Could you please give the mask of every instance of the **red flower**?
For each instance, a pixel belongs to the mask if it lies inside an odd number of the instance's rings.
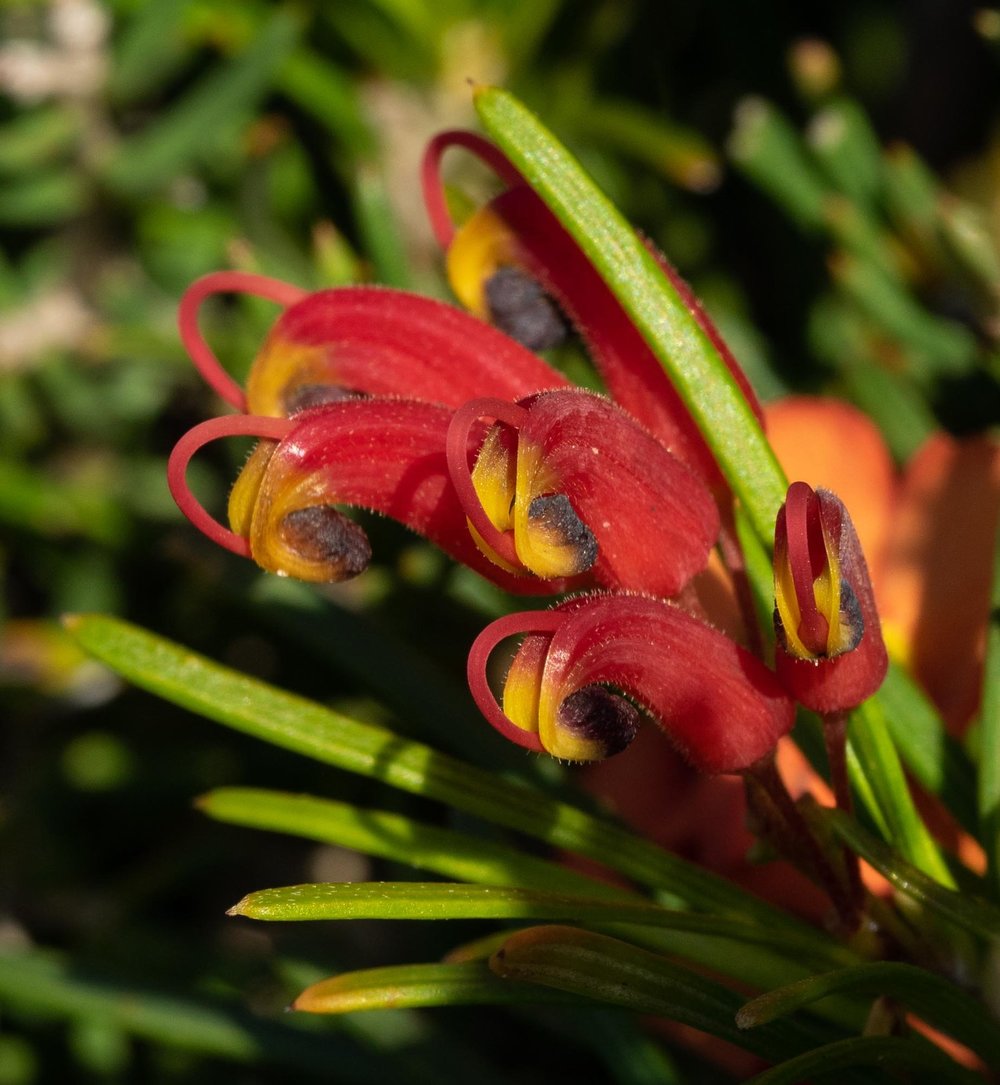
[[[452,306],[415,294],[378,286],[345,287],[311,293],[261,276],[223,271],[200,278],[185,293],[178,312],[182,340],[200,372],[220,396],[237,409],[259,415],[283,417],[302,409],[357,395],[397,395],[455,407],[476,395],[515,399],[541,390],[568,386],[568,380],[534,354],[504,334]],[[264,297],[287,306],[266,338],[251,367],[245,390],[224,370],[198,330],[198,310],[206,297],[227,291]]]
[[[885,676],[888,662],[867,567],[854,527],[842,502],[828,490],[813,491],[805,482],[793,482],[776,520],[774,561],[775,577],[776,673],[798,702],[817,712],[827,714],[852,709],[877,690]]]
[[[957,439],[943,433],[932,434],[897,474],[881,434],[867,416],[846,404],[829,398],[794,396],[774,402],[767,410],[769,439],[790,476],[835,489],[849,506],[868,561],[885,640],[893,657],[909,669],[935,701],[954,734],[963,732],[980,701],[994,546],[1000,515],[1000,444],[992,437]]]
[[[604,587],[642,590],[673,597],[705,565],[719,528],[717,510],[705,486],[658,442],[608,400],[580,390],[543,393],[516,405],[488,399],[472,400],[457,411],[449,429],[449,468],[479,547],[500,566],[542,577],[571,577],[591,569],[594,581]],[[484,417],[497,419],[470,464],[469,431]]]
[[[548,593],[591,583],[617,588],[645,586],[674,595],[704,566],[718,527],[716,508],[704,486],[663,447],[608,401],[580,390],[558,390],[515,403],[476,399],[459,411],[418,401],[371,398],[347,400],[303,411],[290,420],[235,415],[201,424],[180,441],[171,458],[168,481],[180,506],[198,527],[229,550],[249,556],[266,570],[310,581],[340,581],[364,571],[372,555],[363,529],[334,507],[339,504],[359,506],[391,516],[436,543],[458,560],[512,591]],[[204,442],[241,433],[265,437],[248,461],[230,495],[228,530],[216,523],[191,495],[185,480],[187,462]],[[481,419],[498,419],[489,431]]]
[[[470,132],[450,131],[439,134],[428,146],[423,167],[424,196],[434,231],[446,253],[449,280],[457,297],[468,309],[538,349],[545,346],[561,326],[552,300],[582,337],[612,397],[686,463],[694,467],[714,485],[722,485],[722,477],[712,455],[670,381],[631,320],[577,244],[521,175],[492,144]],[[440,176],[443,152],[454,145],[469,150],[491,167],[509,187],[456,230],[449,213]],[[758,417],[763,417],[751,387],[716,328],[691,291],[666,258],[652,251],[707,337],[718,350]]]
[[[772,753],[777,742],[794,724],[794,707],[773,674],[761,662],[724,635],[669,602],[635,595],[600,595],[575,598],[549,612],[514,614],[494,622],[476,639],[468,658],[469,685],[481,711],[495,728],[522,746],[571,760],[590,762],[620,751],[634,738],[640,718],[637,703],[655,720],[687,760],[703,773],[732,773],[747,770]],[[485,678],[489,656],[501,639],[526,633],[504,681],[502,709],[496,702]]]

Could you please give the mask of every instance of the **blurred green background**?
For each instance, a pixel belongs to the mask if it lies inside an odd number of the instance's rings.
[[[182,520],[167,492],[163,469],[172,444],[188,426],[221,409],[182,354],[173,318],[180,293],[198,274],[233,266],[316,287],[369,279],[448,296],[417,193],[416,170],[424,141],[440,128],[473,124],[468,79],[505,84],[537,110],[632,219],[664,248],[705,300],[764,397],[791,389],[836,392],[872,412],[901,460],[937,425],[965,433],[999,422],[1000,15],[956,0],[848,0],[797,7],[771,1],[485,0],[116,0],[0,2],[0,967],[0,1085],[75,1081],[282,1082],[294,1074],[339,1082],[469,1080],[663,1081],[660,1064],[624,1056],[599,1016],[393,1013],[335,1022],[292,1021],[279,1012],[302,984],[342,968],[431,958],[480,928],[358,923],[337,929],[261,928],[222,915],[248,889],[297,881],[392,876],[393,868],[335,849],[226,827],[200,817],[191,800],[214,785],[265,784],[364,802],[366,783],[255,744],[121,686],[61,637],[58,615],[86,609],[117,613],[233,666],[488,764],[506,755],[478,723],[461,681],[464,646],[502,600],[391,525],[371,524],[377,563],[359,582],[324,591],[276,581],[213,547]],[[209,308],[206,333],[233,372],[245,371],[274,310],[243,300]],[[219,506],[245,449],[222,447],[200,456],[191,478],[205,501]],[[684,1054],[691,1081],[730,1080]],[[432,609],[448,631],[433,643],[421,634]],[[399,808],[442,817],[398,795]]]

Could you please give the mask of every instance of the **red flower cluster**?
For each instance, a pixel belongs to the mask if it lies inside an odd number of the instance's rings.
[[[168,466],[171,489],[185,514],[211,538],[271,571],[311,581],[338,581],[362,572],[372,555],[364,530],[336,506],[354,505],[392,516],[508,591],[530,594],[576,593],[550,611],[511,615],[494,623],[477,638],[469,657],[469,685],[488,722],[520,745],[574,761],[599,760],[627,746],[645,713],[657,722],[692,765],[708,773],[754,772],[793,724],[796,700],[825,713],[852,707],[877,687],[887,664],[865,564],[846,510],[832,494],[795,484],[778,519],[776,540],[777,670],[711,625],[690,587],[719,541],[727,556],[739,552],[730,529],[732,498],[705,441],[648,346],[589,260],[534,190],[493,146],[471,133],[447,132],[430,143],[423,173],[424,196],[455,294],[471,312],[397,290],[360,286],[311,293],[256,276],[223,272],[194,283],[180,306],[181,334],[191,357],[212,387],[239,412],[198,425],[179,442]],[[245,392],[222,368],[198,331],[198,307],[209,294],[230,291],[260,295],[285,307],[251,366]],[[214,520],[191,495],[184,478],[190,457],[209,440],[239,434],[261,438],[230,494],[227,527]],[[503,191],[458,228],[449,215],[439,169],[443,152],[456,145],[480,157],[506,185]],[[571,331],[580,335],[611,398],[573,387],[537,354]],[[763,415],[747,382],[714,326],[670,264],[657,253],[657,261],[731,371],[758,418]],[[491,654],[501,640],[521,635],[498,703],[485,677]]]

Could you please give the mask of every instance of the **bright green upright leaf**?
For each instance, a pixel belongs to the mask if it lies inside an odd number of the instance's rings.
[[[483,126],[581,247],[637,327],[668,374],[761,539],[771,541],[775,517],[785,495],[786,481],[762,430],[729,370],[640,238],[571,155],[540,122],[513,95],[487,86],[476,91],[475,102]]]
[[[884,708],[878,698],[874,696],[852,714],[849,736],[851,747],[857,757],[856,765],[863,775],[887,828],[890,842],[911,862],[945,886],[954,887],[954,881],[937,845],[917,811],[897,753],[887,727]]]

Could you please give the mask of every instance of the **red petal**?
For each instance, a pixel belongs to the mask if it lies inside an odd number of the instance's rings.
[[[655,434],[685,462],[696,467],[714,485],[722,481],[721,473],[691,416],[654,355],[585,254],[544,203],[494,146],[464,133],[443,133],[431,144],[424,162],[424,195],[439,240],[446,248],[454,234],[443,197],[438,171],[443,150],[450,145],[463,145],[488,163],[510,187],[490,203],[493,210],[506,222],[521,244],[525,268],[545,286],[580,331],[613,398]],[[763,415],[745,377],[712,321],[670,263],[650,245],[650,250],[712,344],[717,348],[759,418]]]
[[[293,426],[274,451],[260,485],[260,497],[254,515],[254,554],[256,558],[279,535],[288,512],[343,503],[377,511],[396,519],[431,540],[457,559],[510,591],[544,594],[563,589],[563,581],[542,582],[532,578],[510,576],[489,562],[476,547],[467,529],[465,513],[449,480],[445,451],[446,435],[452,412],[444,407],[411,401],[370,399],[351,400],[303,412],[291,420]],[[319,568],[316,579],[329,579]]]
[[[218,272],[201,277],[185,291],[178,308],[178,322],[181,339],[193,362],[209,385],[228,403],[240,410],[246,407],[243,389],[223,368],[201,334],[198,324],[198,314],[201,305],[206,298],[219,293],[242,293],[271,300],[283,306],[291,305],[306,296],[306,291],[278,280],[243,272]]]
[[[741,772],[772,750],[779,737],[792,729],[795,708],[771,673],[761,662],[720,633],[667,602],[639,596],[611,595],[574,598],[550,613],[562,617],[549,642],[539,704],[539,725],[542,738],[559,729],[559,708],[577,691],[608,685],[616,687],[645,707],[688,760],[703,772]],[[521,631],[551,628],[550,618],[542,628],[537,613],[504,618],[480,634],[474,652],[477,668],[502,636]],[[476,686],[477,700],[483,706],[483,689]]]
[[[567,386],[567,380],[533,353],[480,320],[451,305],[417,295],[382,287],[351,287],[314,293],[288,309],[273,327],[251,371],[247,387],[252,409],[260,413],[286,413],[280,396],[304,384],[328,385],[372,395],[395,395],[456,407],[472,397],[490,395],[513,400],[543,389]],[[282,355],[295,355],[299,371],[280,383],[268,380],[268,369],[282,369]]]
[[[824,531],[832,541],[839,559],[841,580],[848,585],[857,601],[863,624],[863,633],[857,645],[837,656],[812,660],[795,658],[777,644],[775,665],[778,677],[792,696],[807,708],[820,713],[831,713],[852,709],[876,691],[883,681],[888,665],[888,659],[870,579],[862,550],[849,515],[840,500],[832,493],[823,489],[816,491]],[[783,519],[784,507],[779,514],[779,520]]]
[[[718,510],[705,484],[627,414],[602,397],[576,390],[542,394],[528,401],[527,421],[520,429],[520,439],[540,448],[542,461],[556,475],[560,489],[598,541],[598,557],[593,569],[594,580],[604,587],[648,592],[655,595],[674,596],[705,565],[719,530]]]

